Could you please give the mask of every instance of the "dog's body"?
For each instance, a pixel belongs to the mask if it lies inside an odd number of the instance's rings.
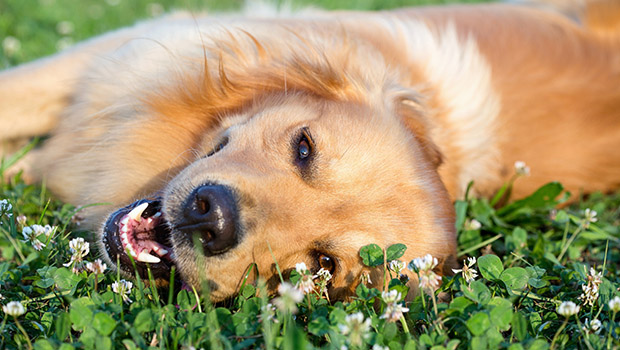
[[[455,265],[455,233],[452,200],[461,197],[471,179],[477,195],[490,195],[512,176],[515,161],[526,161],[533,173],[517,182],[512,195],[522,197],[548,181],[560,181],[572,192],[610,191],[620,185],[620,43],[616,7],[599,4],[598,12],[582,18],[582,26],[556,13],[507,5],[424,8],[377,13],[320,13],[273,19],[167,17],[108,34],[54,57],[0,74],[0,140],[50,133],[54,135],[22,164],[28,178],[45,182],[60,198],[78,205],[105,202],[113,204],[88,209],[86,222],[95,227],[106,221],[100,244],[108,263],[126,262],[127,245],[153,254],[140,260],[151,262],[163,280],[170,262],[175,263],[185,281],[197,286],[204,277],[211,282],[213,300],[231,297],[249,264],[256,263],[260,275],[275,282],[274,257],[285,271],[303,260],[315,271],[322,267],[333,270],[332,293],[337,297],[349,296],[363,270],[357,253],[362,245],[406,243],[406,260],[429,253],[439,258],[444,271]],[[194,247],[199,241],[206,254],[196,261]],[[147,215],[141,202],[130,203],[145,197],[151,198]],[[110,211],[128,205],[108,217]]]

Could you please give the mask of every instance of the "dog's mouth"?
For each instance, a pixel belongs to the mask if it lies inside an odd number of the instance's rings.
[[[149,267],[154,279],[167,281],[170,276],[170,271],[174,263],[174,255],[170,238],[170,230],[161,210],[161,200],[157,198],[140,200],[111,214],[104,226],[102,242],[111,261],[119,264],[118,268],[130,274],[134,270],[133,265],[142,278],[148,278]]]

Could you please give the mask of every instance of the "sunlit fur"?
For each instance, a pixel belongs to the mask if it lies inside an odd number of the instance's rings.
[[[317,251],[335,258],[336,272],[329,291],[336,299],[350,296],[363,272],[358,249],[368,243],[407,245],[406,261],[429,253],[440,259],[440,274],[454,267],[456,248],[452,200],[462,197],[469,182],[474,180],[473,194],[490,195],[512,176],[514,161],[525,161],[533,175],[518,180],[512,192],[517,199],[549,181],[561,181],[572,193],[615,190],[620,182],[620,47],[617,7],[598,1],[583,13],[583,26],[553,11],[507,5],[489,5],[407,9],[380,13],[303,13],[272,19],[233,17],[192,18],[182,13],[104,35],[56,56],[0,73],[0,123],[11,126],[0,131],[0,140],[8,141],[51,132],[53,136],[18,165],[32,182],[43,180],[58,197],[75,204],[111,203],[86,209],[86,226],[97,229],[112,210],[154,193],[163,193],[165,216],[174,224],[189,193],[200,184],[214,182],[230,186],[238,197],[242,235],[239,245],[222,255],[197,259],[195,251],[172,234],[178,268],[186,282],[196,286],[209,280],[214,301],[234,295],[245,271],[254,262],[272,290],[278,282],[275,261],[285,273],[302,260],[315,270]],[[301,127],[308,127],[317,145],[310,176],[302,176],[294,163],[293,139]],[[230,141],[220,152],[204,158],[226,135]],[[370,276],[377,285],[382,279],[376,269]]]

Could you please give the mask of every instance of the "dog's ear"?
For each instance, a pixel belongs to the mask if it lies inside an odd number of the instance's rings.
[[[403,123],[420,143],[429,161],[437,168],[443,162],[443,157],[439,149],[432,139],[430,123],[428,119],[428,110],[424,103],[423,97],[419,94],[413,91],[407,90],[403,90],[396,92],[393,98],[395,111],[400,116]]]

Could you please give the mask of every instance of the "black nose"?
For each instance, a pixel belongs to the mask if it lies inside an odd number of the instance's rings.
[[[197,239],[202,245],[205,255],[216,255],[224,252],[236,245],[238,241],[237,227],[238,215],[236,203],[233,193],[228,187],[220,185],[204,185],[195,189],[186,201],[183,211],[184,219],[179,224],[177,228],[178,230],[187,234],[189,239],[193,241]]]

